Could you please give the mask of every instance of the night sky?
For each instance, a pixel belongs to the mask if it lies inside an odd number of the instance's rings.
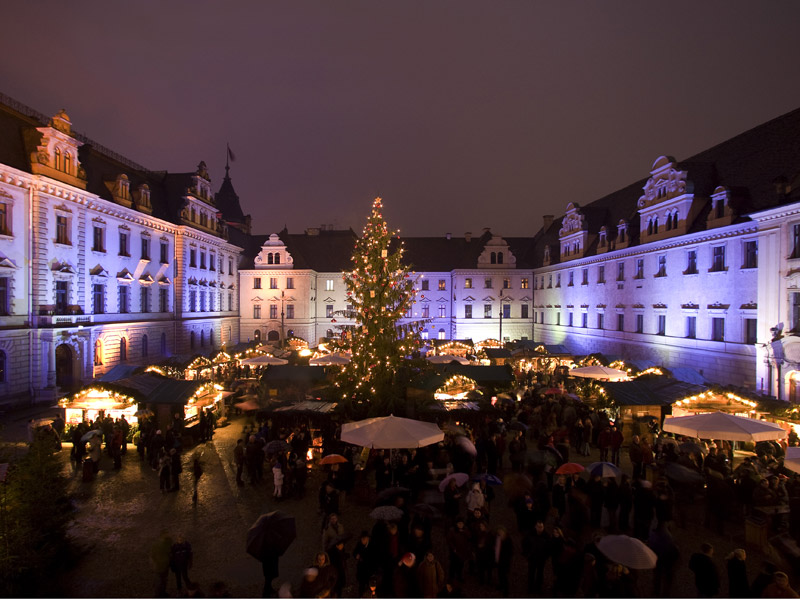
[[[216,191],[224,174],[226,141],[237,156],[230,171],[245,212],[253,215],[254,232],[268,233],[286,226],[294,233],[325,223],[361,231],[375,194],[384,197],[386,220],[405,235],[460,235],[487,227],[504,236],[531,236],[540,228],[543,214],[562,215],[568,202],[587,203],[643,177],[658,156],[666,153],[680,160],[800,106],[800,79],[797,75],[799,1],[560,2],[449,0],[270,2],[203,1],[65,2],[20,1],[4,4],[0,68],[0,91],[48,115],[66,108],[75,129],[149,169],[187,172],[205,159]]]

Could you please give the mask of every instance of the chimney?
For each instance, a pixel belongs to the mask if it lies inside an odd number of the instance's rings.
[[[464,235],[466,243],[471,241],[472,233],[473,232],[467,232]]]
[[[554,216],[552,215],[544,215],[543,218],[543,228],[545,232],[552,226],[554,220]]]
[[[488,227],[484,227],[483,230],[483,234],[491,233],[490,232],[490,228]]]
[[[449,240],[451,239],[451,234],[452,233],[448,232],[446,234],[446,239]]]

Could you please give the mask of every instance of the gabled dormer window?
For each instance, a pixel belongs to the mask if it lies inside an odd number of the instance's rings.
[[[599,240],[598,244],[600,248],[605,248],[607,245],[607,235],[605,227],[602,227],[599,233]]]

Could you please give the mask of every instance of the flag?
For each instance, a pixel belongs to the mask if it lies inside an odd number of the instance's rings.
[[[231,162],[233,162],[236,160],[235,156],[233,152],[228,145],[227,147],[227,151],[228,157]]]

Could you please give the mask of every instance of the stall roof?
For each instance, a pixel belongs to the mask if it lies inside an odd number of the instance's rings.
[[[184,405],[204,382],[180,380],[162,376],[156,373],[150,372],[135,375],[113,382],[118,386],[134,390],[140,397],[144,395],[146,403],[159,404],[171,404]]]
[[[654,362],[648,359],[632,359],[623,361],[633,366],[640,371],[645,370],[649,368],[659,366]]]
[[[535,352],[537,348],[543,347],[547,354],[552,355],[572,355],[572,353],[564,344],[545,344],[529,340],[522,340],[517,342],[513,352],[527,351],[531,352]]]
[[[675,379],[688,383],[699,385],[705,385],[709,383],[707,379],[694,369],[686,367],[675,367],[669,369]]]
[[[463,375],[473,380],[480,385],[483,384],[510,383],[514,381],[513,373],[510,366],[506,365],[499,366],[465,365],[450,363],[436,366],[436,371],[443,375],[448,376],[458,374]]]
[[[271,365],[265,371],[262,376],[262,380],[266,382],[282,381],[305,382],[315,382],[325,379],[327,372],[327,368],[322,366],[288,365]]]
[[[335,409],[337,403],[305,400],[300,402],[289,405],[279,407],[274,409],[277,412],[306,412],[329,413]]]
[[[631,381],[613,382],[603,382],[602,386],[619,406],[641,406],[652,405],[663,406],[670,405],[676,401],[706,391],[707,387],[684,382],[673,378],[662,376],[644,376]]]
[[[115,366],[102,376],[97,378],[97,381],[108,382],[115,382],[121,379],[130,377],[138,370],[142,370],[142,367],[135,365],[120,364]]]
[[[505,359],[511,357],[511,352],[504,348],[486,348],[484,351],[489,359]]]

